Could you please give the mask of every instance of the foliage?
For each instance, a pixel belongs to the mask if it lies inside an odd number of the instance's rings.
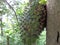
[[[7,45],[7,36],[9,36],[9,41],[10,45],[24,45],[24,44],[21,37],[23,33],[21,34],[19,33],[23,31],[20,31],[20,27],[19,26],[21,25],[18,26],[17,22],[18,23],[16,20],[14,12],[10,9],[8,5],[3,2],[1,2],[0,5],[1,9],[0,10],[0,15],[1,13],[0,18],[2,15],[2,23],[3,24],[0,23],[1,25],[0,24],[0,28],[1,27],[2,24],[2,27],[3,29],[3,33],[4,35],[2,37],[0,32],[0,45]],[[18,17],[18,21],[20,18],[19,17],[23,15],[25,7],[28,5],[28,1],[27,3],[22,3],[18,1],[15,1],[15,4],[11,4],[11,5],[14,9],[15,10]],[[39,35],[39,40],[38,38],[36,43],[39,45],[44,45],[46,42],[46,31],[44,31],[40,37]],[[45,0],[41,0],[40,2],[41,4],[45,4],[47,2]],[[13,1],[9,2],[12,3],[12,2]],[[1,29],[0,31],[1,33]]]
[[[46,29],[44,29],[44,30],[39,37],[37,44],[40,45],[46,45]]]
[[[46,4],[47,0],[40,0],[39,3],[44,4]]]

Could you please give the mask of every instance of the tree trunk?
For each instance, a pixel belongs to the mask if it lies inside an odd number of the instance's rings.
[[[0,16],[0,21],[1,23],[0,24],[1,36],[3,36],[3,32],[2,21],[2,13]]]
[[[9,45],[9,36],[7,36],[7,45]]]
[[[47,45],[60,45],[60,38],[59,40],[60,36],[60,0],[48,0],[47,3],[47,14],[48,12],[47,21]]]

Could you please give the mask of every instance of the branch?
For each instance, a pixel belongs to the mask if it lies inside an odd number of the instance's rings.
[[[20,30],[19,26],[20,27],[18,19],[16,12],[12,6],[5,0],[6,4],[7,3],[11,10],[13,10],[13,11],[15,14],[16,19],[17,23],[17,25],[19,29]]]
[[[6,3],[8,4],[9,8],[13,10],[15,14],[16,14],[16,13],[12,6],[5,0]]]
[[[12,9],[15,14],[17,22],[18,22],[18,26],[19,25],[18,18],[16,13],[12,6],[5,0],[5,1],[8,5],[10,9]]]

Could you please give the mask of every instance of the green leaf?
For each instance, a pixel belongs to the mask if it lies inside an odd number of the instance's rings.
[[[39,3],[42,4],[46,4],[47,0],[40,0]]]

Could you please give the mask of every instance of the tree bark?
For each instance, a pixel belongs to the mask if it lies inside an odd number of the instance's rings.
[[[47,38],[46,42],[47,40],[47,45],[60,45],[60,38],[59,40],[60,36],[60,0],[48,0],[47,3]]]

